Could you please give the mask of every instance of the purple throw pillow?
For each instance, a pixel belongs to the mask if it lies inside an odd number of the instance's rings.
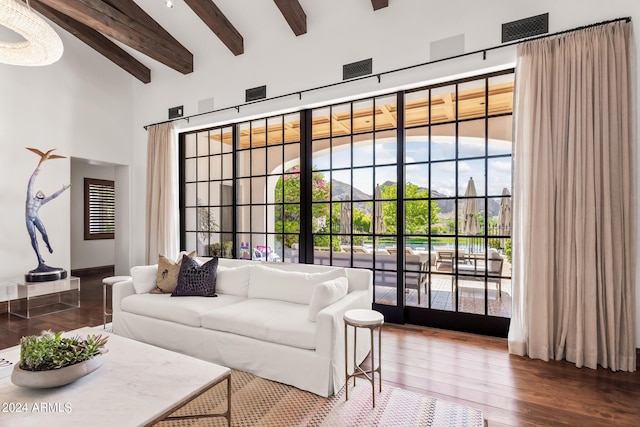
[[[193,296],[216,297],[215,289],[216,283],[218,260],[217,256],[201,266],[194,259],[184,255],[178,276],[177,285],[171,296]]]

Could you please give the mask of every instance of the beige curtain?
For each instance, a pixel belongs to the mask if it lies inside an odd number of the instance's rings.
[[[630,105],[630,23],[618,22],[540,40],[524,43],[519,46],[516,70],[516,101],[513,208],[513,313],[509,336],[509,352],[547,361],[566,359],[581,367],[597,368],[597,364],[613,370],[635,371],[635,224]]]
[[[146,224],[146,252],[145,257],[148,264],[156,264],[160,254],[175,260],[179,247],[179,217],[177,196],[178,190],[177,167],[177,143],[172,122],[148,127],[147,164]]]

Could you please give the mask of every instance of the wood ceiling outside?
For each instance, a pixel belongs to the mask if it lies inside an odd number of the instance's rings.
[[[186,74],[193,72],[193,54],[179,42],[132,0],[31,0],[30,4],[32,8],[65,30],[144,83],[149,83],[151,79],[150,69],[112,41],[116,40],[181,73]],[[183,0],[235,56],[244,53],[244,38],[212,0]],[[274,0],[274,4],[278,8],[294,34],[298,36],[307,33],[306,15],[298,0]],[[388,6],[388,0],[371,0],[373,9],[377,10]]]
[[[462,120],[485,117],[485,86],[459,91],[457,101],[455,93],[447,93],[431,96],[431,122],[429,122],[428,106],[429,102],[428,95],[407,100],[405,108],[405,122],[408,127],[423,126],[450,122],[456,119],[455,110],[457,104],[458,120]],[[373,132],[373,122],[377,131],[397,128],[397,108],[395,103],[382,103],[375,108],[375,114],[371,107],[358,108],[362,103],[354,102],[353,116],[349,108],[335,113],[329,118],[328,109],[318,109],[312,120],[313,140],[318,139]],[[282,122],[265,125],[265,120],[255,120],[250,127],[241,127],[238,146],[242,149],[252,147],[263,147],[267,145],[278,145],[284,143],[300,142],[300,120],[284,121],[284,134]],[[513,82],[490,85],[488,91],[488,115],[495,115],[513,112]],[[210,135],[210,139],[232,145],[232,127],[227,127],[223,132]]]

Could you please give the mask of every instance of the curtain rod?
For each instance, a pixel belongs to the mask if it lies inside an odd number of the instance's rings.
[[[239,114],[240,108],[259,103],[297,95],[301,101],[303,93],[311,92],[371,78],[377,78],[379,83],[382,76],[412,69],[463,57],[474,55],[482,53],[484,61],[487,52],[508,47],[522,43],[551,37],[617,22],[623,20],[627,22],[631,22],[631,16],[623,17],[573,28],[549,34],[545,34],[511,42],[473,51],[404,67],[359,77],[347,80],[306,89],[236,105],[199,113],[188,116],[171,119],[143,126],[145,130],[152,126],[168,123],[180,120],[185,120],[204,115],[235,109]]]

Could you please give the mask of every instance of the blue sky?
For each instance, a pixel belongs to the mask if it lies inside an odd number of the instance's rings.
[[[448,196],[456,196],[456,161],[448,161],[455,157],[454,137],[438,136],[431,142],[432,160],[446,160],[440,163],[432,163],[432,184],[428,183],[428,170],[426,164],[409,164],[406,169],[407,181],[425,188],[430,188]],[[374,168],[359,169],[354,175],[354,183],[349,183],[351,176],[349,171],[335,171],[332,178],[351,184],[356,188],[370,195],[376,182],[381,184],[386,181],[396,181],[396,166],[377,166],[375,170],[375,182],[374,184]],[[487,168],[488,192],[489,196],[498,196],[506,186],[511,193],[511,157],[489,159]],[[469,178],[473,176],[478,196],[483,196],[485,192],[485,160],[459,160],[458,165],[458,182],[457,195],[464,195]],[[429,145],[422,137],[409,137],[407,141],[406,163],[428,161]],[[484,156],[484,139],[465,137],[459,141],[459,154],[461,158]],[[376,144],[375,163],[379,165],[395,163],[396,157],[396,147],[395,140]],[[367,166],[373,163],[373,144],[365,143],[354,146],[353,166]],[[489,154],[511,154],[511,141],[489,140]],[[346,149],[333,152],[334,168],[342,166],[347,168],[350,164],[350,151]],[[314,155],[313,165],[320,170],[329,169],[331,157],[327,154]]]

